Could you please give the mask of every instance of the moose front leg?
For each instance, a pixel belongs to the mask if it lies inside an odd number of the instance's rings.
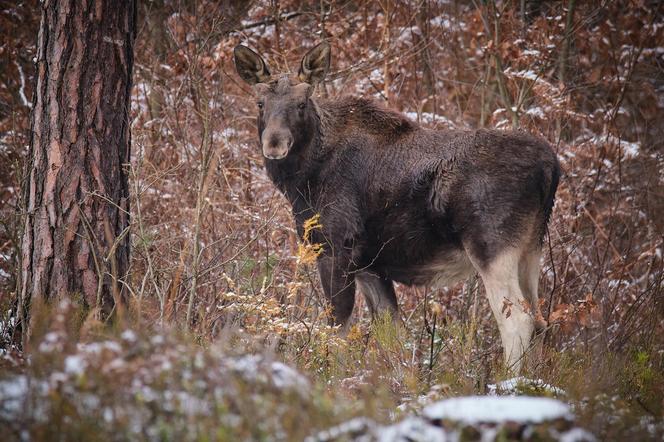
[[[384,278],[373,272],[364,271],[357,273],[355,280],[360,290],[364,295],[373,319],[383,315],[389,314],[393,321],[398,320],[398,307],[397,300],[393,284],[391,280]]]
[[[354,274],[349,272],[348,261],[338,257],[328,256],[323,256],[318,259],[318,265],[319,275],[326,299],[330,302],[332,310],[332,316],[329,322],[334,325],[346,325],[352,313],[355,299],[355,287]]]

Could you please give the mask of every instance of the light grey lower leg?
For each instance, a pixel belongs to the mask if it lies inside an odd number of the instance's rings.
[[[498,256],[485,268],[479,267],[479,271],[485,286],[489,302],[497,322],[503,346],[506,366],[512,371],[518,373],[521,367],[524,354],[529,347],[532,333],[534,329],[533,319],[530,313],[524,309],[524,294],[522,294],[518,268],[521,254],[520,249],[512,248],[505,250]]]
[[[396,319],[398,310],[397,300],[392,281],[381,277],[375,273],[367,272],[361,272],[356,275],[355,280],[357,285],[364,296],[373,318],[379,315],[389,312],[393,319]]]

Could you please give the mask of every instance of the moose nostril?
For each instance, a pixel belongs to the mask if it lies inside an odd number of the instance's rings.
[[[275,149],[283,146],[290,149],[293,144],[293,138],[291,135],[278,134],[268,137],[268,144],[267,142],[268,147]]]
[[[270,138],[269,145],[272,148],[277,148],[279,145],[279,138],[275,136],[274,136]]]

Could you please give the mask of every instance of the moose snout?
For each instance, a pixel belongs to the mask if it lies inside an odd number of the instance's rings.
[[[293,138],[291,134],[286,132],[279,132],[266,135],[263,140],[263,155],[269,159],[282,159],[287,156],[288,153],[293,144]]]

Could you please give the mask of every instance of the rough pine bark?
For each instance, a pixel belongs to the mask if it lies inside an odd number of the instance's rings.
[[[19,297],[19,317],[25,335],[30,303],[38,299],[48,301],[60,296],[71,296],[88,308],[98,307],[107,315],[125,296],[120,280],[126,275],[129,263],[129,199],[127,167],[130,159],[130,96],[136,23],[136,0],[52,0],[41,3],[42,15],[38,38],[36,84],[33,100],[32,130],[23,191],[24,227],[22,240]]]

